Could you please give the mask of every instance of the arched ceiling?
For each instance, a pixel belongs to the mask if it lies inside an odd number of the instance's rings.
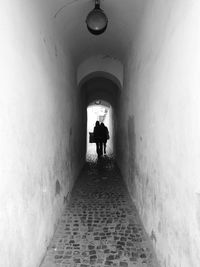
[[[96,78],[92,78],[85,82],[80,88],[84,95],[85,96],[86,106],[90,104],[92,102],[96,100],[102,100],[106,101],[112,105],[115,109],[117,106],[120,94],[120,90],[116,84],[112,81],[103,77],[94,77]]]
[[[95,55],[94,57],[90,58],[89,58],[80,64],[77,69],[77,84],[79,84],[79,86],[83,83],[85,79],[89,79],[96,76],[102,77],[106,77],[112,80],[117,83],[117,84],[121,89],[123,86],[123,78],[124,70],[123,65],[120,61],[104,55]]]
[[[99,78],[99,80],[106,80],[106,81],[108,80],[113,83],[117,87],[117,91],[121,91],[122,87],[121,83],[120,82],[117,77],[107,72],[102,72],[98,71],[96,72],[92,72],[87,75],[86,74],[82,80],[81,80],[79,84],[79,88],[82,88],[83,84],[85,87],[86,82],[90,82],[92,80],[96,80],[94,79]]]
[[[76,66],[89,57],[99,54],[112,57],[124,62],[128,54],[129,48],[132,44],[134,40],[134,33],[143,8],[144,0],[101,0],[101,7],[107,15],[109,21],[107,31],[101,35],[95,36],[89,33],[86,26],[85,21],[87,15],[94,7],[94,0],[46,0],[53,24],[56,28],[56,31],[64,49],[68,49]]]
[[[88,106],[93,106],[96,105],[94,106],[100,105],[110,108],[111,104],[110,106],[110,103],[104,100],[94,100],[96,101],[92,101],[91,104],[90,102]]]

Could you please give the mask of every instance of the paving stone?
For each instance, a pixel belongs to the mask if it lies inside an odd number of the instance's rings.
[[[114,263],[111,261],[106,261],[105,264],[106,266],[110,266]]]
[[[79,178],[76,182],[72,191],[71,198],[69,202],[66,206],[52,241],[48,248],[46,255],[41,267],[54,266],[65,267],[69,266],[84,267],[101,267],[105,266],[120,267],[132,267],[136,266],[145,267],[158,267],[155,257],[140,221],[136,208],[131,201],[124,183],[112,158],[104,157],[99,160],[87,162]]]
[[[128,263],[126,262],[120,262],[120,267],[128,267]]]

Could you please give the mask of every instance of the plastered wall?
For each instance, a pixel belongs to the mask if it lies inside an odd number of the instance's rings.
[[[124,91],[122,92],[121,117],[118,135],[123,141],[118,143],[118,161],[132,197],[136,204],[147,232],[155,248],[161,267],[195,267],[200,266],[200,134],[200,11],[200,5],[199,1],[176,1],[150,1],[144,6],[133,46],[126,66],[125,73]]]
[[[76,80],[69,55],[63,53],[51,26],[42,10],[37,5],[37,1],[7,1],[2,7],[1,27],[0,48],[0,165],[0,266],[9,267],[35,267],[39,265],[51,238],[74,181],[81,167],[83,153],[80,141],[81,130],[79,124],[81,119],[78,115],[80,105],[75,88]]]

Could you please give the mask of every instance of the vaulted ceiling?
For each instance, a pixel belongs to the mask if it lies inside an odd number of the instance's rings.
[[[144,1],[142,0],[101,0],[101,7],[107,15],[109,21],[107,31],[101,35],[95,36],[88,32],[85,21],[87,15],[94,7],[94,0],[46,0],[46,12],[48,12],[51,20],[58,34],[58,37],[63,45],[64,49],[68,48],[76,65],[77,65],[88,57],[99,54],[109,55],[111,57],[116,58],[122,62],[124,62],[129,52],[129,47],[134,43],[134,34],[139,26],[139,20],[143,11]],[[43,5],[45,9],[44,2]]]
[[[87,81],[83,84],[81,89],[84,91],[86,99],[86,105],[88,105],[92,102],[98,99],[104,100],[111,104],[113,106],[111,107],[117,108],[118,100],[119,94],[120,96],[120,91],[117,85],[109,79],[108,79],[101,77],[95,77],[97,78],[93,78]]]

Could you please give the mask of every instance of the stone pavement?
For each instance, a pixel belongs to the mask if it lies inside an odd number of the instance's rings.
[[[142,226],[135,207],[129,197],[122,179],[112,159],[107,157],[103,157],[95,162],[87,162],[85,167],[75,184],[70,201],[66,207],[54,236],[48,250],[41,267],[105,267],[111,266],[120,267],[157,267],[156,260],[150,244]]]

